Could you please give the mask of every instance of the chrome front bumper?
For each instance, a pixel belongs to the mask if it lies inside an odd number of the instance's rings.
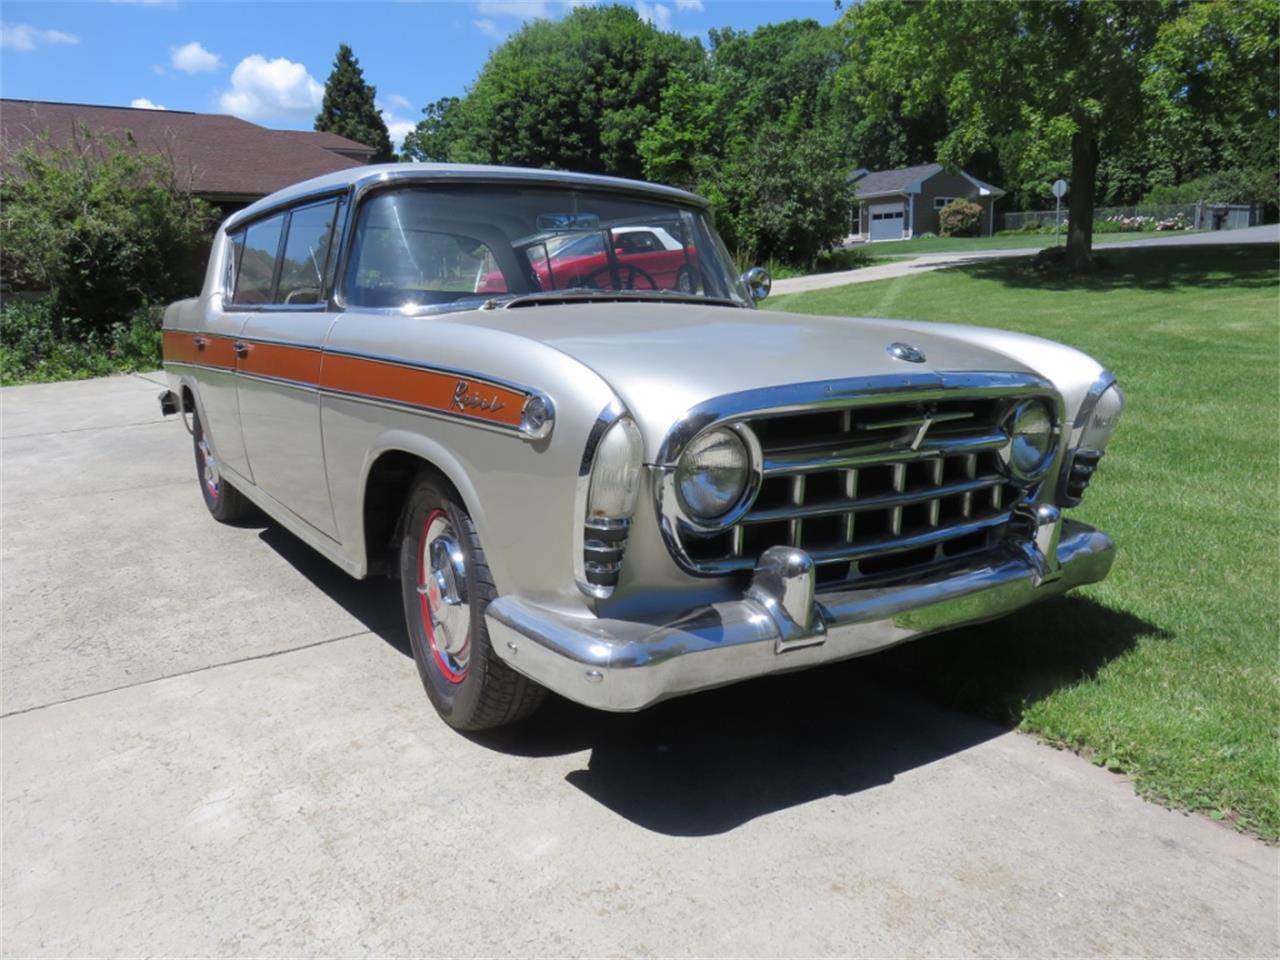
[[[987,620],[1107,576],[1116,550],[1108,535],[1083,524],[1060,520],[1056,510],[1042,507],[1029,521],[1028,537],[1002,556],[925,581],[815,595],[813,564],[802,550],[775,546],[761,556],[751,587],[741,599],[698,608],[662,624],[570,616],[510,595],[491,602],[486,617],[493,649],[515,669],[565,697],[591,707],[615,711],[637,710],[666,698],[766,674],[795,670],[874,652],[923,635]]]

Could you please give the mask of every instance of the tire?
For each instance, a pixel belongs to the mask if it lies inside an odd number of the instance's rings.
[[[677,275],[675,289],[681,293],[692,294],[696,293],[696,288],[693,279],[692,273],[688,267],[681,267]]]
[[[229,523],[244,519],[254,511],[252,503],[226,481],[219,471],[216,460],[206,440],[205,433],[198,413],[193,412],[193,446],[197,476],[205,504],[212,517],[220,522]]]
[[[483,614],[497,593],[471,518],[455,494],[434,474],[422,473],[414,483],[405,506],[400,551],[400,575],[406,623],[413,655],[427,696],[443,720],[456,730],[475,731],[511,724],[532,714],[544,699],[547,690],[512,669],[493,652]]]

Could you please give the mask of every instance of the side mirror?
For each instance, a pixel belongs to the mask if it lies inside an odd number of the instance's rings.
[[[742,274],[740,279],[748,288],[752,299],[758,302],[768,297],[771,290],[772,280],[767,270],[759,266],[755,266]]]

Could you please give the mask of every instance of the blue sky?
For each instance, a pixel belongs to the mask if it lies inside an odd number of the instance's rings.
[[[419,117],[422,106],[442,96],[462,94],[492,50],[523,21],[541,16],[560,18],[577,0],[479,0],[409,3],[363,2],[276,3],[172,2],[168,0],[124,0],[120,2],[5,2],[0,2],[0,91],[3,97],[231,113],[271,127],[309,129],[339,42],[351,44],[369,81],[377,87],[379,105],[397,142]],[[830,24],[838,15],[831,0],[787,0],[735,2],[728,0],[630,0],[642,16],[662,28],[703,37],[712,26],[750,29],[765,23],[805,16]]]

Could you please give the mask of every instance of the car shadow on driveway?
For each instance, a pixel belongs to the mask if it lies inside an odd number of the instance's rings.
[[[402,602],[398,581],[377,575],[361,581],[353,578],[273,521],[262,516],[239,524],[249,529],[259,529],[258,537],[303,576],[369,630],[405,656],[412,656],[404,624]]]
[[[876,654],[795,673],[772,676],[670,700],[635,714],[605,714],[554,696],[528,721],[511,727],[465,735],[480,747],[535,760],[591,751],[587,767],[567,773],[567,783],[643,829],[674,836],[707,836],[726,832],[758,817],[831,796],[846,796],[889,783],[904,773],[966,750],[1011,729],[1020,720],[1022,705],[1089,677],[1145,637],[1157,642],[1168,636],[1155,625],[1079,594],[1031,607],[994,622],[928,637]],[[384,577],[355,581],[275,523],[257,520],[243,525],[258,530],[260,539],[362,624],[402,654],[410,657],[397,582]]]
[[[566,775],[571,784],[621,816],[646,829],[674,836],[703,836],[726,832],[759,816],[830,796],[846,796],[893,781],[897,776],[975,746],[1014,727],[1019,715],[1008,707],[1087,677],[1132,647],[1140,636],[1164,636],[1159,629],[1136,617],[1078,596],[1058,599],[997,622],[937,635],[883,653],[796,673],[770,677],[676,699],[635,714],[604,714],[556,698],[525,725],[471,736],[475,742],[507,753],[540,758],[590,749],[589,765]],[[953,685],[969,699],[945,695]],[[1009,655],[1012,644],[1023,648],[1019,656]]]

